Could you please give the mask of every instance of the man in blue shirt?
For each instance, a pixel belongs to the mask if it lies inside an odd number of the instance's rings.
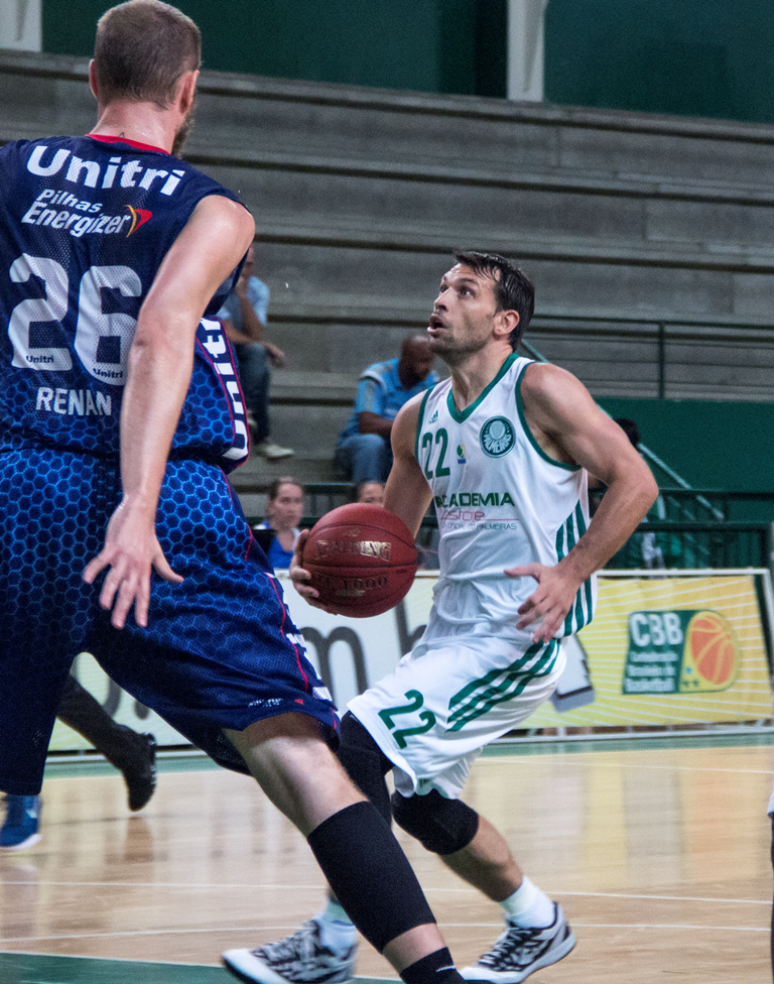
[[[240,277],[233,291],[226,300],[217,315],[223,322],[230,341],[234,344],[239,366],[240,378],[247,408],[248,423],[255,441],[256,451],[269,460],[276,460],[293,455],[293,450],[276,444],[270,437],[269,406],[270,363],[278,368],[285,363],[285,354],[277,346],[262,337],[267,321],[267,312],[270,292],[268,286],[254,275],[254,250],[251,245]]]
[[[366,480],[385,482],[393,462],[390,438],[393,422],[403,404],[417,394],[434,386],[439,380],[432,368],[434,356],[426,336],[411,336],[402,343],[400,358],[370,365],[361,375],[352,416],[339,437],[334,460],[337,466],[345,472],[354,484]]]

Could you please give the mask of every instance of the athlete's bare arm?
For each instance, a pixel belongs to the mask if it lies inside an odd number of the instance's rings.
[[[605,483],[608,489],[587,531],[565,558],[552,568],[536,563],[505,571],[511,577],[531,576],[538,581],[538,589],[519,608],[520,620],[516,627],[524,628],[542,617],[543,621],[532,639],[549,641],[560,628],[581,584],[607,561],[628,539],[657,497],[658,488],[649,469],[619,426],[602,412],[582,383],[569,373],[553,365],[531,364],[525,371],[521,392],[527,422],[536,440],[550,457],[582,466]]]
[[[431,491],[414,456],[414,448],[420,405],[424,394],[419,394],[406,403],[399,412],[392,428],[392,445],[394,461],[385,489],[384,506],[400,518],[415,537],[432,497]],[[306,601],[316,607],[330,610],[316,602],[319,593],[307,583],[311,578],[310,573],[302,567],[303,548],[309,532],[303,531],[297,542],[290,568],[290,575],[296,589]]]
[[[121,411],[121,474],[124,498],[109,522],[104,549],[84,570],[84,579],[91,584],[102,569],[109,568],[99,599],[104,609],[113,608],[112,625],[121,629],[133,603],[137,625],[146,626],[152,567],[167,581],[182,581],[168,565],[155,534],[156,509],[170,447],[192,374],[195,332],[208,302],[245,253],[254,235],[254,220],[242,206],[221,196],[208,196],[200,202],[164,260],[141,308],[129,359],[129,373]]]

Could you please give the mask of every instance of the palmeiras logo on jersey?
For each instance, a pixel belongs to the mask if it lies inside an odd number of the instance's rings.
[[[489,419],[483,426],[480,433],[480,440],[482,448],[488,456],[496,458],[507,454],[513,447],[515,443],[515,433],[511,422],[505,417],[499,416]]]

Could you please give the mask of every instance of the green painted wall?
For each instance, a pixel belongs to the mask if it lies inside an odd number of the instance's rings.
[[[210,69],[431,92],[506,96],[506,44],[507,0],[183,0],[176,4],[195,19],[203,29],[205,64]],[[550,0],[546,15],[546,98],[550,102],[770,122],[774,121],[774,0]],[[107,0],[43,0],[43,42],[45,52],[90,55],[96,18],[111,5]]]
[[[176,5],[197,22],[202,30],[205,68],[299,79],[435,92],[504,96],[506,83],[506,0],[225,0],[177,0]],[[88,56],[92,51],[96,19],[113,4],[104,0],[43,0],[43,47],[46,52]]]
[[[748,491],[774,491],[774,403],[730,403],[703,401],[646,400],[602,398],[598,402],[614,417],[626,416],[636,421],[640,429],[642,442],[696,488]]]
[[[550,0],[546,16],[546,99],[558,103],[737,119],[774,123],[774,2],[770,0]]]

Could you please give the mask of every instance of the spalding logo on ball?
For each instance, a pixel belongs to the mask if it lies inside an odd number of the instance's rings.
[[[368,617],[384,613],[400,602],[411,587],[417,567],[417,553],[413,538],[403,522],[391,512],[373,504],[355,503],[336,508],[321,518],[313,528],[304,546],[303,566],[311,575],[311,584],[319,593],[319,602],[338,613],[352,617]]]

